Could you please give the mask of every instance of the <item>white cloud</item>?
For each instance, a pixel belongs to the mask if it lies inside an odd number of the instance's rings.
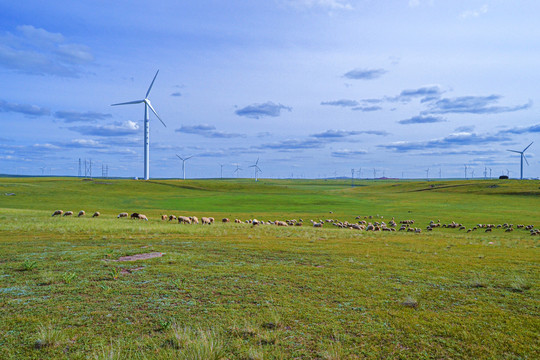
[[[349,1],[341,0],[288,0],[287,3],[292,6],[299,8],[323,8],[331,10],[353,10],[353,6],[351,5]]]
[[[475,10],[467,10],[463,12],[460,14],[460,18],[464,19],[471,18],[475,18],[480,16],[488,12],[488,6],[489,5],[485,4],[480,8]]]

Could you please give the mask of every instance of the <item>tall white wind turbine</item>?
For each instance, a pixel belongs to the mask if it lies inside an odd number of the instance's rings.
[[[183,176],[183,180],[185,180],[185,162],[189,159],[193,157],[194,156],[190,156],[185,158],[180,157],[178,154],[176,155],[181,161],[182,159],[182,166]]]
[[[165,124],[152,106],[150,101],[148,97],[153,85],[156,78],[159,72],[158,69],[148,89],[144,99],[140,100],[133,101],[121,103],[113,104],[110,106],[138,104],[144,103],[145,107],[144,108],[144,179],[149,181],[149,161],[150,163],[149,154],[149,108],[166,128]]]
[[[512,152],[519,153],[521,158],[520,163],[520,178],[522,181],[523,177],[523,161],[524,159],[528,166],[529,164],[524,154],[527,149],[534,143],[532,141],[523,151],[511,150],[506,150]]]
[[[255,164],[248,167],[253,167],[255,171],[255,180],[257,183],[258,179],[258,172],[262,172],[262,171],[258,166],[259,158],[258,158]]]

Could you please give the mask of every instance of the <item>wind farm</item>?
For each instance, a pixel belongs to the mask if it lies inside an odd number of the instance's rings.
[[[0,121],[0,309],[0,359],[262,360],[267,359],[539,359],[540,239],[539,211],[540,185],[537,54],[539,1],[520,6],[508,1],[393,1],[329,0],[108,2],[106,7],[89,0],[71,2],[26,0],[0,3]]]

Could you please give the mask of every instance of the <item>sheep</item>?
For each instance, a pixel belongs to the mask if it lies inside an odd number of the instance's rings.
[[[191,224],[192,224],[192,222],[190,218],[185,216],[178,216],[177,219],[178,219],[178,223]]]
[[[233,222],[237,223],[241,223],[243,222],[239,219],[235,219],[235,221]]]
[[[222,221],[224,223],[229,223],[230,221],[230,219],[228,218],[223,218]]]
[[[492,232],[492,228],[488,228],[484,231],[487,233],[488,232]]]
[[[210,218],[206,217],[202,217],[201,219],[202,223],[202,225],[209,224],[207,225],[211,225],[211,223]]]
[[[321,222],[313,222],[313,227],[321,228],[323,227],[323,223]]]
[[[255,226],[261,224],[261,222],[259,220],[255,219],[254,218],[251,222],[253,226]]]
[[[63,216],[72,216],[73,215],[73,211],[68,211],[64,213]]]
[[[98,212],[96,211],[93,215],[92,217],[99,217],[100,216],[100,212]]]
[[[138,219],[148,221],[148,217],[147,219],[146,215],[140,214],[138,214]]]
[[[177,220],[177,217],[174,215],[170,215],[169,217],[169,221],[176,220]]]
[[[210,222],[213,224],[215,220],[213,217],[209,217]]]
[[[288,226],[288,224],[286,222],[282,221],[277,221],[276,220],[275,225],[280,226]]]
[[[52,218],[53,217],[57,215],[61,215],[63,214],[63,210],[57,210],[52,214]]]
[[[130,217],[132,218],[130,219],[138,219],[139,217],[139,213],[135,213],[137,212],[133,213],[132,213]]]
[[[82,210],[78,213],[78,217],[80,217],[85,215],[85,212],[86,211]]]
[[[123,213],[118,214],[117,218],[119,218],[128,217],[128,213],[124,212],[121,212]]]
[[[164,221],[168,219],[168,216],[164,214],[162,215],[161,216],[161,220]]]
[[[199,224],[199,219],[195,216],[191,216],[190,219],[192,224]]]

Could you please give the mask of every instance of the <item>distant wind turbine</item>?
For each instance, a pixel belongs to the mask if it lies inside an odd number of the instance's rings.
[[[257,158],[257,160],[254,165],[249,166],[249,167],[253,167],[255,172],[255,180],[257,183],[258,179],[258,173],[263,171],[258,167],[259,158]]]
[[[524,154],[527,149],[534,143],[532,141],[523,151],[511,150],[506,150],[512,152],[519,153],[521,158],[520,163],[520,178],[522,181],[523,177],[523,161],[524,159],[528,166],[529,164]]]
[[[236,176],[238,179],[238,175],[239,171],[243,170],[239,167],[239,164],[236,164],[236,169],[232,172],[237,175]]]
[[[156,78],[159,72],[158,69],[148,89],[144,99],[140,100],[133,101],[121,103],[113,104],[110,106],[124,105],[139,104],[144,103],[145,107],[144,114],[144,179],[149,180],[149,142],[149,108],[166,128],[165,124],[152,106],[148,97],[153,85]]]
[[[182,168],[183,176],[183,180],[185,180],[185,162],[189,159],[193,157],[194,156],[190,156],[185,158],[180,157],[177,153],[176,155],[181,161],[182,159]]]

